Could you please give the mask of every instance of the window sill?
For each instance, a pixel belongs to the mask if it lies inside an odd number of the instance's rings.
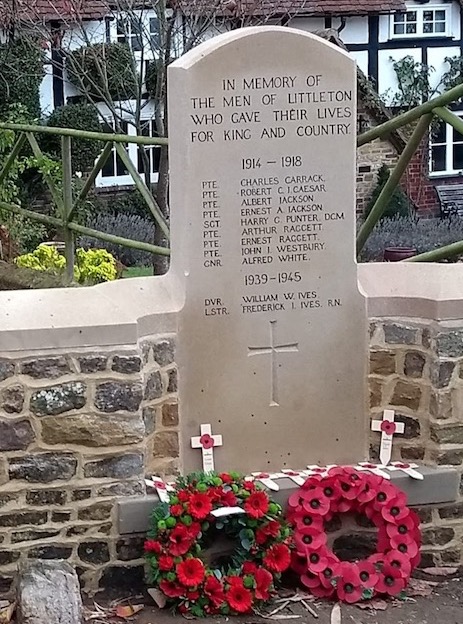
[[[463,178],[463,170],[459,171],[449,172],[430,172],[429,174],[429,178],[435,180],[435,179],[444,178]]]

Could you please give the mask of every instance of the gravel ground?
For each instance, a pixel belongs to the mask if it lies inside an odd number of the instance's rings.
[[[441,576],[424,575],[418,572],[419,579],[412,580],[412,585],[408,592],[409,596],[406,601],[393,600],[373,602],[368,609],[361,609],[357,606],[341,604],[341,624],[463,624],[463,570],[444,580]],[[299,603],[292,603],[279,613],[284,616],[299,615],[299,618],[265,619],[255,615],[240,617],[213,617],[206,619],[195,619],[200,624],[264,624],[270,621],[283,624],[339,624],[339,620],[332,619],[333,602],[314,600],[308,604],[315,612],[316,618]],[[135,624],[179,624],[186,619],[180,615],[174,615],[168,610],[160,610],[152,604],[152,600],[147,596],[134,597],[132,604],[144,603],[145,607],[140,613],[126,621]],[[100,618],[88,621],[97,624],[123,622],[123,619],[113,618],[109,612]],[[100,596],[97,599],[98,604],[108,606],[112,604],[110,596]],[[284,591],[281,597],[287,597],[294,592]]]

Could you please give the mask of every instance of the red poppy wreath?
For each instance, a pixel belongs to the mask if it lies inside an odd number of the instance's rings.
[[[292,568],[300,575],[301,583],[317,597],[332,597],[350,603],[382,594],[394,596],[399,594],[405,589],[412,570],[419,562],[421,541],[418,516],[406,506],[406,495],[381,476],[347,467],[333,467],[327,473],[310,476],[301,489],[289,497],[287,518],[294,527],[295,548],[292,554]],[[378,529],[377,552],[366,559],[357,562],[341,561],[327,545],[327,536],[324,523],[337,514],[350,512],[365,515]]]
[[[254,482],[245,480],[235,473],[209,473],[179,478],[169,497],[169,502],[158,505],[153,514],[153,527],[144,546],[149,566],[150,581],[164,593],[170,603],[178,607],[180,612],[200,616],[212,614],[232,614],[249,612],[254,607],[268,601],[273,592],[275,582],[290,565],[290,529],[283,520],[281,506],[270,500],[268,495]],[[225,556],[217,557],[225,539],[229,550]]]

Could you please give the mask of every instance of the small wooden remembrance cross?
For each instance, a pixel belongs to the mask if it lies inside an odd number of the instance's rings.
[[[382,421],[377,420],[373,420],[371,424],[371,430],[381,432],[380,458],[382,466],[387,466],[391,459],[393,438],[394,434],[404,434],[404,423],[398,423],[394,421],[395,415],[394,410],[384,410]]]
[[[275,344],[275,332],[277,320],[269,321],[270,327],[270,345],[259,347],[248,347],[248,356],[263,355],[271,355],[271,383],[270,406],[279,406],[278,378],[278,369],[277,356],[279,353],[294,352],[298,352],[298,344],[297,342],[285,344]]]
[[[212,435],[211,424],[200,424],[200,436],[193,436],[191,439],[191,448],[201,448],[202,452],[202,456],[203,472],[212,472],[215,470],[214,461],[213,448],[216,446],[222,446],[223,442],[222,439],[222,435]]]

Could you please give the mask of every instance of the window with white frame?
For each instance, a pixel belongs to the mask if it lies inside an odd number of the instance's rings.
[[[144,146],[146,158],[143,155],[137,144],[129,143],[125,145],[126,152],[143,180],[146,180],[145,169],[147,165],[151,183],[156,183],[158,179],[158,175],[160,158],[160,146]],[[114,148],[113,148],[105,165],[98,176],[96,182],[98,187],[124,186],[133,186],[134,182],[131,176]],[[150,117],[142,122],[140,135],[150,137],[157,137],[155,120]],[[120,126],[121,132],[132,136],[136,135],[135,127],[128,121],[121,121]],[[103,127],[103,131],[107,133],[111,133],[115,131],[115,123],[111,120],[107,120]]]
[[[432,133],[430,145],[430,172],[434,174],[460,174],[463,170],[463,135],[456,130],[451,126],[442,122]]]
[[[151,177],[159,172],[160,154],[160,146],[145,146],[144,150],[147,157],[147,162],[151,176]],[[157,137],[158,135],[156,128],[156,121],[152,119],[142,122],[141,132],[142,136],[151,137]],[[144,159],[142,153],[138,149],[138,172],[142,175],[145,170]]]
[[[101,177],[104,179],[125,176],[129,175],[129,174],[124,164],[117,153],[114,146],[104,166],[101,171]],[[109,133],[114,132],[115,128],[114,122],[108,122],[103,126],[103,131]],[[122,133],[127,134],[128,132],[128,124],[125,120],[120,123]]]
[[[119,17],[116,22],[116,38],[119,43],[127,43],[133,52],[140,52],[147,47],[155,50],[159,45],[159,20],[155,17],[153,13],[141,12],[137,14]]]
[[[394,13],[391,17],[391,21],[390,32],[391,38],[416,37],[429,37],[448,36],[450,32],[450,28],[451,12],[450,7],[441,5],[435,6],[426,5],[426,7],[417,7],[412,10]]]

